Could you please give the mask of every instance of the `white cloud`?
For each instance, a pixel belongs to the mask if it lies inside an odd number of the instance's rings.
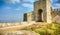
[[[7,0],[4,2],[8,3],[12,3],[15,4],[16,3],[20,3],[20,0]]]
[[[53,2],[53,0],[49,0],[52,2]]]
[[[17,8],[14,10],[22,10],[26,8],[24,8]]]
[[[52,8],[55,9],[56,8],[60,8],[60,3],[56,3],[60,0],[50,0],[52,4]]]
[[[59,3],[55,3],[53,7],[53,9],[58,8],[60,8],[60,4]]]
[[[36,0],[23,0],[23,2],[34,2]]]
[[[57,0],[50,0],[52,3],[55,2],[59,1]]]
[[[58,7],[60,7],[60,4],[58,3],[54,4]]]
[[[24,7],[33,8],[33,4],[23,3],[22,6]]]
[[[21,10],[25,9],[26,8],[19,7],[17,8],[5,7],[4,9],[8,10],[12,9],[10,10],[14,9],[12,10],[18,10],[16,11]]]
[[[26,8],[19,7],[17,8],[5,7],[2,9],[9,10],[17,10],[17,11],[25,9]]]

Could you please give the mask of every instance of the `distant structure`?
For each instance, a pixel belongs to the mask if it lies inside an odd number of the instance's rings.
[[[52,16],[52,22],[59,23],[60,23],[60,9],[53,9],[51,14]]]
[[[34,17],[33,12],[28,12],[30,13],[25,13],[24,16],[24,21],[28,21],[29,22],[34,21]]]
[[[53,16],[55,15],[53,14],[54,11],[56,12],[56,11],[59,11],[58,9],[54,9],[54,10],[52,10],[52,6],[50,0],[40,0],[34,3],[34,12],[27,13],[28,16],[26,16],[24,17],[24,20],[27,19],[27,21],[32,21],[32,19],[31,18],[33,18],[33,21],[36,21],[36,22],[47,22],[47,23],[52,23],[54,20],[53,20]],[[33,16],[30,13],[32,13],[33,14]],[[30,17],[32,17],[30,18]],[[24,15],[25,15],[25,14]],[[28,15],[29,14],[29,15]]]

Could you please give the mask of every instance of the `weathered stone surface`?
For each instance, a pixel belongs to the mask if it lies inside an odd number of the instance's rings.
[[[52,23],[51,14],[52,11],[51,11],[51,4],[49,0],[39,0],[38,2],[35,2],[35,4],[34,4],[34,12],[35,14],[34,14],[36,18],[35,19],[36,19],[36,21],[39,21],[42,20],[43,22]],[[41,13],[41,10],[42,10],[42,13]],[[40,10],[40,11],[39,11]],[[40,12],[40,13],[39,13]],[[40,16],[39,16],[40,15]]]
[[[24,16],[24,21],[30,22],[34,20],[33,12],[28,12],[30,13],[25,13]]]
[[[60,11],[58,11],[54,10],[51,14],[52,14],[52,22],[57,23],[59,23],[60,25]]]

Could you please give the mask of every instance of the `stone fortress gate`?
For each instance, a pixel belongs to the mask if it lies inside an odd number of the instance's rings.
[[[32,12],[34,16],[34,18],[30,13],[31,17],[35,20],[34,21],[38,22],[42,22],[43,20],[43,22],[52,23],[52,15],[51,17],[52,8],[50,0],[40,0],[34,3],[34,11]],[[26,14],[24,18],[25,19],[28,20],[33,20],[31,19],[27,16],[27,19],[26,18]],[[27,14],[29,14],[28,12]],[[28,18],[29,18],[30,19],[28,19]]]
[[[42,22],[52,23],[52,19],[51,15],[52,9],[50,8],[52,8],[50,0],[39,0],[39,1],[34,3],[34,12],[35,20],[39,22],[44,21]]]

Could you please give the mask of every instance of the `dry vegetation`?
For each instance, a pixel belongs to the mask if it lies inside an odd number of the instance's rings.
[[[35,31],[35,32],[40,34],[41,35],[60,35],[60,24],[36,24],[32,25],[28,27],[21,29],[22,30],[26,30]]]

